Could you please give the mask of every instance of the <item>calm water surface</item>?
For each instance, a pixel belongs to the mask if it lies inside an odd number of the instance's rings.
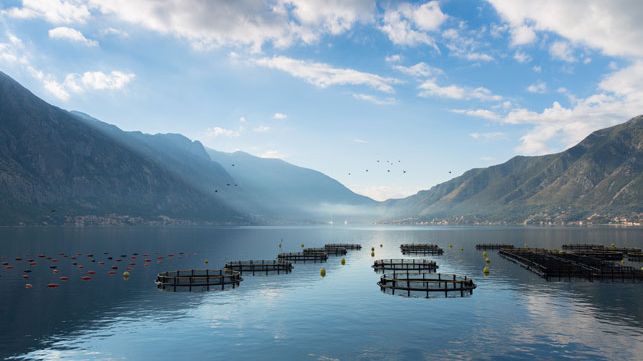
[[[643,248],[643,229],[604,228],[450,227],[328,227],[254,228],[0,228],[0,262],[9,262],[14,269],[0,268],[0,359],[110,359],[343,360],[499,359],[603,359],[640,360],[643,353],[643,283],[548,282],[491,252],[491,274],[482,276],[483,258],[473,245],[480,242],[498,242],[541,247],[558,247],[564,243],[590,242]],[[320,264],[296,264],[293,274],[276,276],[246,276],[238,289],[221,292],[197,293],[171,293],[157,290],[154,283],[156,272],[179,269],[202,268],[207,258],[210,268],[221,268],[226,261],[241,259],[273,259],[282,238],[284,251],[298,251],[302,242],[307,247],[319,247],[328,242],[361,242],[363,250],[348,252],[346,266],[340,264],[341,257],[329,257],[326,278],[319,277]],[[376,258],[401,258],[399,244],[425,241],[441,244],[446,254],[432,257],[440,265],[440,272],[472,276],[478,286],[471,297],[422,299],[383,294],[376,284],[380,275],[373,272],[370,246],[375,246]],[[106,259],[105,251],[115,258],[135,253],[166,257],[145,268],[140,255],[127,282],[119,276],[130,261],[93,263],[85,255],[92,252],[99,261]],[[79,280],[89,270],[97,271],[90,282]],[[106,274],[113,264],[120,266],[116,277]],[[58,255],[82,253],[75,261]],[[48,282],[61,282],[60,288],[47,289]],[[28,280],[22,279],[24,269],[33,269]],[[39,265],[32,267],[24,260],[34,257]],[[41,254],[58,258],[58,263],[37,256]],[[54,275],[49,266],[57,265],[59,273]],[[58,281],[59,276],[71,277],[66,283]],[[24,289],[28,281],[34,288]],[[80,270],[72,262],[84,265]]]

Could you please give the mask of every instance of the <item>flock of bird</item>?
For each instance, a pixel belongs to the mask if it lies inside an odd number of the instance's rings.
[[[124,281],[128,279],[137,266],[148,267],[154,263],[158,264],[171,262],[191,255],[182,252],[166,254],[138,253],[112,255],[110,252],[105,252],[100,255],[96,255],[92,253],[76,253],[72,254],[60,253],[54,256],[45,254],[18,256],[12,259],[0,259],[1,268],[0,277],[16,277],[16,271],[22,273],[21,277],[25,281],[24,288],[29,289],[33,288],[32,278],[41,277],[46,278],[47,288],[58,288],[76,278],[86,282],[90,281],[100,273],[105,273],[109,276],[115,276],[121,269]]]

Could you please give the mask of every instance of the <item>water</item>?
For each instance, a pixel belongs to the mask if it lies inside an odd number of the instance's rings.
[[[360,360],[481,359],[638,359],[643,353],[643,283],[547,282],[490,251],[491,274],[482,277],[483,258],[473,245],[482,242],[511,243],[519,246],[558,247],[564,243],[615,243],[620,246],[643,247],[643,229],[614,228],[446,227],[332,227],[240,228],[148,228],[144,227],[86,228],[0,228],[0,261],[15,265],[12,270],[0,268],[0,359],[107,359]],[[328,242],[362,243],[362,251],[349,251],[345,267],[340,264],[341,257],[330,257],[325,278],[319,277],[320,264],[296,264],[293,274],[276,276],[246,276],[238,289],[221,292],[199,293],[174,293],[158,291],[153,282],[158,271],[204,267],[203,260],[208,259],[210,268],[219,268],[228,260],[274,258],[279,251],[279,240],[283,238],[283,251],[298,251],[302,242],[307,247],[319,247]],[[438,243],[445,249],[445,255],[428,257],[438,262],[441,272],[472,276],[479,286],[470,297],[422,299],[383,294],[376,283],[380,277],[371,268],[370,246],[375,246],[376,258],[401,258],[399,244],[426,241]],[[166,256],[163,261],[144,268],[141,255],[126,282],[119,276],[129,262],[91,263],[84,254],[75,260],[86,267],[77,270],[70,259],[55,255],[60,254],[93,253],[97,259],[134,253]],[[15,261],[15,256],[34,257],[38,263],[27,281],[20,276],[29,266],[23,261]],[[52,274],[47,258],[36,258],[39,253],[58,258],[59,274]],[[64,274],[71,279],[54,290],[45,286]],[[79,279],[89,270],[97,271],[90,282]],[[106,273],[113,263],[119,266],[118,275],[110,276]],[[33,289],[24,289],[25,282],[32,283]]]

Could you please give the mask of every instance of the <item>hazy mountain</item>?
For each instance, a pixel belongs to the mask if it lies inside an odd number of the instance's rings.
[[[533,157],[517,156],[503,164],[481,169],[473,169],[456,178],[404,199],[386,201],[389,219],[412,222],[438,220],[467,223],[477,221],[512,222],[571,221],[587,219],[593,215],[595,221],[615,216],[639,217],[643,211],[643,115],[619,125],[594,132],[577,145],[561,153]]]
[[[160,216],[217,223],[246,222],[246,218],[226,205],[221,198],[191,184],[188,177],[181,176],[165,167],[154,152],[135,151],[131,144],[118,141],[80,119],[78,115],[47,104],[5,74],[0,72],[0,200],[0,224],[35,223],[61,223],[75,216],[111,217],[110,214],[156,219]],[[162,156],[166,156],[185,145],[179,142]],[[173,136],[159,137],[166,145],[175,141]],[[216,177],[231,179],[221,167]],[[206,154],[202,152],[201,157],[210,163]],[[189,146],[184,151],[191,151]]]
[[[317,171],[293,165],[279,159],[270,159],[257,157],[243,152],[228,153],[207,149],[208,153],[212,159],[224,166],[226,171],[237,181],[239,186],[251,196],[246,201],[247,207],[254,210],[255,215],[267,216],[272,215],[273,221],[295,220],[303,221],[312,219],[342,221],[346,220],[353,221],[374,220],[376,202],[370,198],[356,194],[337,181]]]

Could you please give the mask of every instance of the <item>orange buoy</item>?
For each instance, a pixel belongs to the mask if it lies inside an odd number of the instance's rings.
[[[52,273],[56,274],[60,271],[58,269],[54,269],[53,268]]]
[[[87,276],[83,276],[82,275],[81,280],[86,281],[88,281],[92,279],[91,277]]]
[[[62,281],[66,281],[70,278],[66,276],[65,276],[61,276],[59,279]]]
[[[96,272],[92,270],[88,271],[87,270],[87,274],[94,275],[92,274],[96,274]]]
[[[46,286],[49,288],[58,288],[60,285],[56,283],[50,283]]]
[[[27,274],[23,274],[23,276],[21,276],[25,279],[28,279],[29,277],[29,275]]]
[[[25,284],[25,289],[31,289],[33,287],[32,284],[28,283]]]

